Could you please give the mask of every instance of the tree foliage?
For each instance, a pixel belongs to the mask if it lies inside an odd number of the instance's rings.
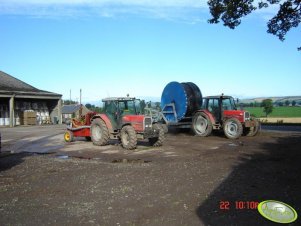
[[[285,103],[286,106],[289,106],[290,105],[290,101],[288,100],[286,100]]]
[[[248,0],[209,0],[208,3],[210,11],[212,18],[207,21],[210,23],[219,23],[221,19],[224,25],[232,29],[238,26],[241,22],[241,18],[245,16],[258,9],[265,8],[276,4],[280,5],[279,11],[277,13],[273,18],[268,21],[267,25],[268,29],[267,32],[277,36],[283,42],[286,34],[291,28],[296,27],[300,24],[301,20],[301,0],[285,0],[284,2],[280,0],[264,0],[260,1]],[[301,50],[300,46],[297,50]]]
[[[99,107],[91,104],[89,103],[85,104],[85,106],[90,110],[95,112],[100,113],[102,112],[102,108]]]
[[[66,105],[78,104],[77,103],[76,101],[68,100],[63,100],[63,104]]]
[[[267,118],[268,114],[272,113],[273,109],[273,104],[271,99],[264,99],[261,104],[261,107],[263,107],[263,111],[265,112]]]
[[[296,105],[296,101],[294,99],[292,102],[292,106],[295,106]]]

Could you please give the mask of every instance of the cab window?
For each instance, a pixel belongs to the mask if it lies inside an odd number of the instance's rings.
[[[235,110],[235,106],[234,101],[232,98],[227,98],[229,99],[224,99],[223,102],[223,110]]]
[[[217,99],[209,99],[208,104],[208,111],[213,112],[214,112],[218,111],[219,107],[219,100]]]
[[[120,114],[135,114],[134,101],[120,101],[118,104]]]
[[[137,114],[142,114],[143,112],[143,111],[140,100],[135,100],[135,107]]]
[[[117,110],[117,107],[115,102],[113,101],[108,101],[106,102],[105,103],[105,112],[108,114],[115,114]]]

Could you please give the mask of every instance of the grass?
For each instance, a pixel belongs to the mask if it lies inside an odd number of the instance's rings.
[[[274,107],[273,111],[272,113],[267,116],[269,117],[301,117],[301,107]],[[265,113],[263,112],[263,108],[259,107],[248,107],[243,109],[246,109],[244,110],[251,112],[249,113],[255,115],[255,117],[265,117]]]

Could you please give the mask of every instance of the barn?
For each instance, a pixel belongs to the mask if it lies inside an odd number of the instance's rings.
[[[62,95],[55,93],[42,90],[36,88],[4,72],[0,71],[0,126],[8,126],[12,127],[16,125],[28,125],[47,124],[51,124],[62,123],[61,115],[62,105]]]

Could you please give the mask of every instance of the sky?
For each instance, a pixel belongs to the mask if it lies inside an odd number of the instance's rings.
[[[286,35],[286,39],[283,43],[276,37],[267,33],[266,23],[276,12],[276,8],[269,8],[254,13],[243,19],[240,26],[232,30],[220,24],[214,25],[207,23],[210,16],[206,1],[200,0],[36,0],[0,0],[0,70],[5,72],[37,88],[61,94],[64,99],[69,99],[71,89],[71,98],[78,101],[81,88],[83,102],[94,102],[106,97],[131,95],[130,96],[160,99],[164,87],[171,81],[186,82],[193,82],[198,85],[204,96],[222,94],[232,95],[239,98],[301,95],[301,52],[296,50],[301,44],[301,27],[293,29]]]

